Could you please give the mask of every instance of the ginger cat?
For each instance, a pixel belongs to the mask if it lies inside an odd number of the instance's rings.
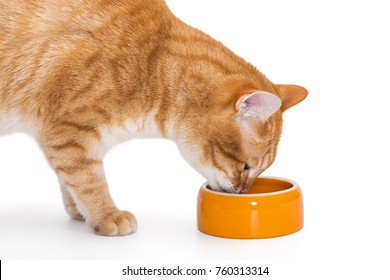
[[[273,84],[257,69],[205,34],[183,23],[172,14],[163,0],[9,0],[0,2],[0,135],[17,131],[27,132],[36,139],[59,179],[66,211],[74,218],[86,220],[96,233],[104,235],[126,235],[136,230],[136,220],[132,214],[118,209],[110,196],[103,168],[103,156],[113,145],[135,137],[166,137],[176,142],[184,158],[205,177],[214,190],[238,193],[247,190],[255,178],[271,165],[274,160],[282,126],[282,113],[305,98],[308,92],[300,86]]]

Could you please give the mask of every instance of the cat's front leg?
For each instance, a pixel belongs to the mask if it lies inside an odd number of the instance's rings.
[[[134,216],[130,213],[126,211],[120,211],[115,205],[110,195],[104,173],[102,160],[96,157],[92,157],[89,151],[90,142],[87,137],[75,139],[63,136],[73,134],[69,133],[55,138],[41,140],[44,151],[51,165],[56,172],[60,179],[63,195],[64,203],[67,211],[73,218],[79,218],[78,213],[80,213],[95,231],[97,233],[103,235],[126,235],[136,231],[136,221]]]
[[[126,211],[121,211],[117,209],[109,193],[107,184],[103,172],[102,163],[97,160],[92,162],[88,159],[82,159],[84,167],[78,166],[79,163],[62,165],[56,167],[57,174],[66,182],[67,189],[80,213],[98,234],[107,235],[126,235],[136,231],[136,221],[134,216],[130,213]],[[72,206],[68,204],[67,207]]]

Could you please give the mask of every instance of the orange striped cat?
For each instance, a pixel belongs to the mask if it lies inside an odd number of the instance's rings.
[[[248,189],[255,178],[271,165],[274,160],[282,126],[282,113],[305,98],[308,92],[300,86],[273,84],[257,69],[205,34],[185,24],[173,15],[163,0],[9,0],[0,2],[0,135],[24,130],[36,139],[59,179],[66,211],[74,218],[86,220],[96,233],[104,235],[126,235],[136,230],[136,220],[132,214],[118,209],[110,196],[103,168],[103,156],[115,144],[137,137],[165,137],[176,142],[184,158],[207,179],[212,189],[221,191],[239,193]]]

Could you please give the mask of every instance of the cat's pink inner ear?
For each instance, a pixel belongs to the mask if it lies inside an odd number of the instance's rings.
[[[244,95],[239,98],[236,104],[236,108],[240,115],[245,118],[248,117],[252,118],[256,118],[260,120],[266,120],[280,108],[282,104],[280,98],[273,94],[266,92],[255,92],[253,93]]]

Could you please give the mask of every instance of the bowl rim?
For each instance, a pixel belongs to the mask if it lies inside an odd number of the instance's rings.
[[[293,186],[285,190],[274,192],[263,193],[253,194],[244,194],[226,193],[214,191],[206,188],[209,182],[205,182],[201,187],[201,191],[202,190],[215,195],[233,197],[259,197],[272,196],[290,192],[299,188],[298,184],[294,181],[286,178],[281,177],[267,176],[260,176],[255,179],[261,178],[268,179],[272,179],[281,181],[285,181],[292,184]]]

